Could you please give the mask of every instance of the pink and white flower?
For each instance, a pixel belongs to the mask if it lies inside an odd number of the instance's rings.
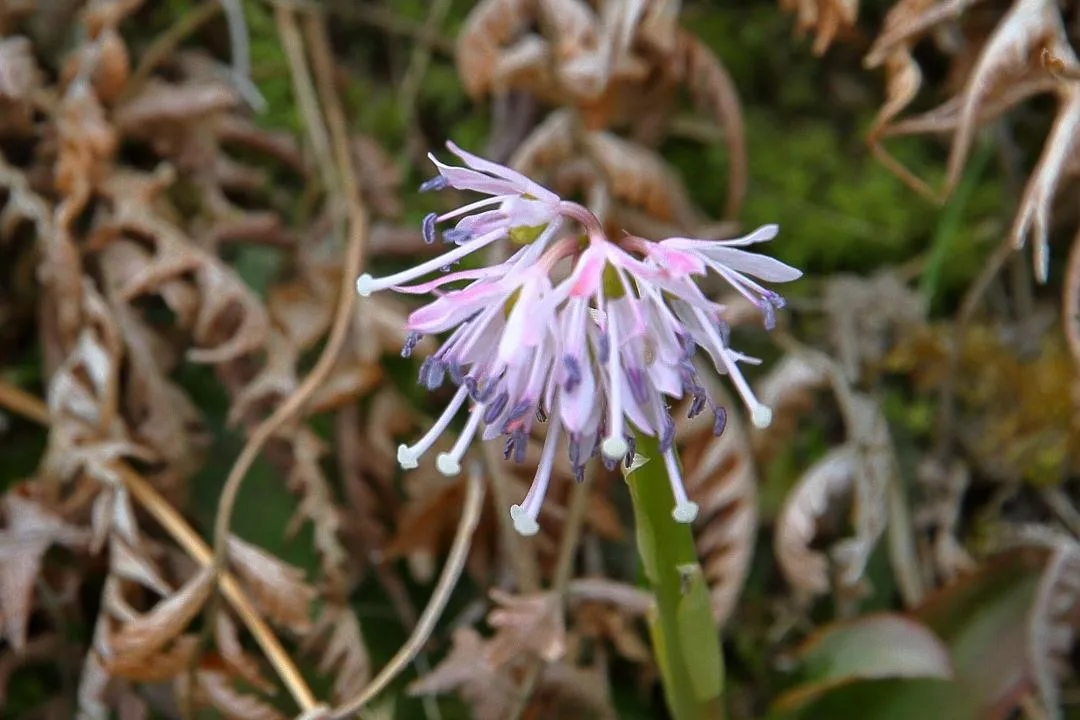
[[[772,411],[758,401],[739,369],[739,362],[758,362],[731,349],[721,307],[702,293],[695,281],[713,271],[759,307],[769,328],[784,300],[757,282],[788,282],[802,274],[777,260],[740,249],[776,237],[776,225],[763,226],[743,237],[724,241],[675,238],[654,242],[631,236],[610,240],[593,214],[581,205],[567,201],[509,168],[479,158],[447,143],[467,167],[450,167],[431,157],[441,173],[421,189],[451,187],[487,193],[488,198],[425,220],[425,237],[433,240],[437,223],[458,219],[442,237],[456,247],[442,256],[382,279],[363,274],[356,284],[361,295],[388,288],[405,293],[435,293],[437,299],[413,312],[408,319],[409,339],[401,354],[407,357],[421,336],[450,333],[439,349],[421,364],[419,382],[433,390],[449,379],[458,389],[441,416],[415,444],[399,446],[398,459],[403,468],[413,468],[467,404],[468,418],[453,447],[436,458],[437,469],[449,475],[460,472],[462,458],[473,438],[506,437],[505,456],[521,462],[533,422],[548,422],[545,443],[532,487],[521,504],[510,508],[514,524],[521,534],[533,535],[550,479],[556,448],[564,435],[570,462],[580,480],[586,460],[599,454],[607,466],[633,461],[635,433],[657,437],[672,486],[675,521],[693,522],[698,510],[683,488],[673,445],[675,425],[667,401],[688,396],[690,416],[710,410],[717,435],[723,431],[727,414],[707,393],[691,360],[700,346],[719,372],[728,374],[757,427],[769,425]],[[422,284],[405,285],[506,237],[523,245],[506,261],[490,267],[448,273]]]

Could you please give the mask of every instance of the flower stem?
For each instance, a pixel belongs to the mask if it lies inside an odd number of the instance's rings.
[[[707,586],[697,557],[690,526],[676,522],[671,515],[674,498],[656,438],[638,434],[636,441],[637,454],[633,469],[623,472],[630,489],[636,521],[637,545],[646,578],[656,602],[649,615],[649,629],[670,712],[675,720],[715,720],[724,717],[722,694],[724,672],[718,630],[710,605]]]

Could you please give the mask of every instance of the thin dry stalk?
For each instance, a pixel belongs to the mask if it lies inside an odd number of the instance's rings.
[[[482,468],[479,463],[473,463],[468,474],[467,488],[463,511],[457,527],[448,558],[431,597],[410,637],[389,662],[360,694],[330,711],[327,716],[332,720],[342,720],[355,715],[369,702],[389,685],[417,655],[428,640],[442,614],[463,570],[480,517],[485,493]]]

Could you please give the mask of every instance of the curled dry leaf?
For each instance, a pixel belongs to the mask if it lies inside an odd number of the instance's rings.
[[[198,613],[209,596],[213,587],[213,572],[205,567],[199,571],[175,593],[159,602],[152,610],[125,623],[109,642],[113,654],[111,660],[115,662],[133,661],[156,654],[168,641],[175,639]]]
[[[810,548],[817,533],[817,521],[832,506],[836,499],[850,491],[857,468],[856,449],[849,444],[831,450],[802,475],[794,488],[788,495],[776,523],[774,543],[777,561],[786,579],[796,589],[813,595],[827,593],[830,586],[827,558],[821,553]]]
[[[487,647],[488,658],[496,665],[502,665],[524,652],[530,653],[550,664],[562,658],[566,650],[566,632],[562,598],[553,592],[526,596],[516,596],[494,589],[489,593],[497,605],[488,614],[488,623],[498,631]]]
[[[1043,706],[1057,717],[1061,707],[1059,679],[1068,673],[1070,658],[1076,639],[1076,613],[1080,606],[1080,545],[1072,538],[1061,538],[1055,545],[1039,584],[1030,616],[1031,667]]]
[[[175,638],[169,648],[158,648],[147,653],[117,655],[110,658],[104,663],[108,673],[115,677],[137,682],[148,683],[163,682],[181,675],[190,669],[200,649],[199,638],[194,635],[183,635]]]
[[[111,205],[111,214],[106,224],[120,232],[151,239],[155,251],[152,260],[129,278],[126,285],[118,291],[118,298],[128,301],[143,294],[159,293],[160,286],[189,274],[193,275],[199,303],[191,331],[196,342],[207,347],[193,348],[186,353],[189,360],[199,363],[221,363],[249,353],[264,346],[269,328],[269,322],[263,305],[232,269],[187,238],[179,228],[151,211],[153,200],[168,182],[169,178],[128,171],[113,175],[102,188]]]
[[[149,257],[142,248],[130,241],[116,239],[102,251],[102,265],[112,312],[125,346],[127,371],[123,385],[123,403],[126,417],[131,419],[133,436],[150,447],[175,470],[186,475],[197,467],[203,443],[196,433],[200,426],[200,414],[187,395],[167,374],[175,365],[177,359],[173,350],[148,324],[139,311],[118,295],[126,283],[128,274],[145,265]]]
[[[249,591],[252,598],[270,619],[298,633],[304,633],[311,627],[310,605],[316,594],[315,589],[305,582],[303,570],[289,564],[269,553],[234,536],[229,537],[228,551],[230,563]]]
[[[692,227],[696,224],[696,218],[686,190],[681,181],[668,167],[658,154],[639,145],[633,144],[607,132],[592,132],[587,135],[585,142],[587,150],[600,165],[609,184],[612,196],[635,206],[639,206],[652,216],[664,221],[672,221],[681,226]]]
[[[136,583],[151,590],[164,597],[173,593],[170,585],[162,576],[154,564],[146,557],[134,549],[120,537],[114,534],[110,539],[110,559],[109,568],[110,574],[118,578]]]
[[[483,94],[492,86],[494,78],[492,72],[498,63],[501,47],[527,28],[532,22],[531,7],[535,5],[534,0],[483,0],[471,10],[457,37],[456,46],[457,71],[466,91],[470,96],[477,97]]]
[[[836,564],[838,580],[844,587],[855,587],[861,578],[870,555],[886,524],[887,491],[894,472],[894,460],[886,421],[879,407],[871,398],[851,391],[833,368],[831,372],[833,386],[849,437],[846,443],[830,451],[803,475],[789,494],[777,520],[775,539],[777,559],[786,578],[796,589],[814,595],[827,592],[830,586],[827,560],[821,553],[810,548],[817,534],[817,523],[841,496],[851,492],[853,535],[834,544],[830,552]]]
[[[319,651],[318,665],[320,672],[332,675],[334,696],[339,701],[353,697],[369,683],[371,671],[371,663],[356,615],[348,605],[331,601],[325,606],[312,630],[304,640],[303,647],[305,652]]]
[[[340,541],[341,512],[334,501],[333,494],[320,465],[320,459],[325,450],[325,446],[315,433],[305,427],[300,427],[291,438],[292,465],[287,482],[290,489],[300,495],[300,501],[286,531],[290,535],[295,534],[304,521],[311,521],[314,529],[314,544],[320,555],[322,569],[330,586],[338,589],[344,585],[344,569],[348,564],[348,556]]]
[[[625,613],[616,608],[593,602],[579,602],[573,608],[574,633],[583,637],[608,641],[619,655],[636,664],[645,665],[650,662],[651,654],[649,647],[642,636],[641,631]]]
[[[228,673],[219,668],[211,661],[204,661],[196,672],[198,689],[207,702],[230,720],[285,720],[285,716],[271,705],[252,694],[239,691]]]
[[[976,44],[976,58],[966,73],[963,90],[940,106],[919,116],[896,121],[896,116],[909,104],[919,86],[919,72],[910,55],[910,48],[920,37],[961,14],[974,0],[951,0],[930,5],[916,0],[898,3],[888,17],[885,27],[864,61],[870,68],[885,63],[888,77],[888,98],[871,132],[870,141],[881,158],[908,183],[925,189],[925,185],[881,150],[876,141],[884,136],[947,131],[953,134],[944,193],[950,194],[961,178],[978,126],[1034,95],[1052,93],[1058,96],[1058,112],[1041,156],[1027,184],[1010,234],[1016,247],[1022,247],[1030,235],[1034,246],[1036,276],[1044,282],[1048,273],[1049,216],[1057,188],[1077,172],[1075,130],[1080,124],[1080,86],[1042,68],[1040,55],[1049,55],[1066,76],[1080,68],[1080,63],[1072,49],[1058,4],[1047,0],[1016,0],[983,43]]]
[[[455,629],[452,635],[452,650],[433,670],[410,685],[408,691],[410,695],[422,695],[439,694],[456,690],[470,706],[476,720],[503,720],[508,717],[516,701],[516,688],[511,677],[507,671],[490,663],[487,658],[486,642],[474,629],[467,627]]]
[[[780,5],[783,10],[796,13],[796,30],[800,35],[812,31],[816,33],[812,49],[814,55],[822,55],[840,34],[851,29],[856,22],[859,4],[859,0],[781,0]]]
[[[240,640],[238,628],[236,624],[227,612],[217,612],[214,616],[214,638],[217,650],[229,673],[235,675],[266,694],[274,694],[276,688],[274,684],[265,679],[260,671],[259,663],[246,652]]]
[[[0,135],[17,135],[29,132],[32,128],[34,94],[41,85],[41,73],[34,58],[31,43],[27,38],[20,36],[11,36],[0,39]]]
[[[21,495],[17,488],[7,492],[3,497],[4,514],[7,518],[7,526],[0,531],[0,617],[3,623],[3,635],[16,651],[26,646],[27,625],[32,608],[32,594],[41,572],[43,558],[48,548],[55,544],[78,550],[86,547],[90,536],[85,530],[71,526],[50,510],[36,502]]]

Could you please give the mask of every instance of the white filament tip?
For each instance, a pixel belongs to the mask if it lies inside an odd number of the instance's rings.
[[[516,532],[523,536],[534,536],[539,530],[539,526],[535,518],[530,515],[521,505],[512,505],[510,509],[510,515]]]
[[[696,518],[698,514],[699,508],[697,504],[691,501],[686,501],[676,505],[672,512],[672,516],[676,522],[687,524],[692,523]]]
[[[607,437],[602,444],[602,452],[607,458],[617,460],[624,458],[629,449],[628,445],[624,438],[620,437]]]
[[[764,405],[756,405],[752,410],[751,419],[754,426],[759,429],[766,429],[771,423],[773,414],[770,408]]]
[[[458,475],[461,471],[461,466],[459,460],[449,453],[440,453],[436,459],[436,464],[438,471],[447,476],[453,476]]]
[[[364,297],[370,296],[374,289],[375,280],[370,273],[363,273],[356,279],[356,289],[359,296]]]
[[[402,469],[409,470],[418,467],[418,456],[408,445],[402,444],[398,446],[397,456],[397,460]]]

